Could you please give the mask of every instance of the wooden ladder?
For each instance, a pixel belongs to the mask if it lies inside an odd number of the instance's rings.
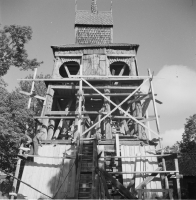
[[[80,147],[79,150],[79,155],[80,155],[78,160],[77,181],[76,183],[78,188],[77,193],[77,199],[92,199],[96,198],[95,191],[95,169],[97,166],[97,160],[96,162],[97,156],[97,149],[96,142],[94,141],[81,141]]]

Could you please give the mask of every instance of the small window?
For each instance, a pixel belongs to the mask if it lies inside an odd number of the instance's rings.
[[[67,78],[68,76],[68,74],[65,68],[66,66],[70,74],[71,75],[77,75],[79,72],[80,66],[77,62],[73,61],[69,61],[71,62],[66,62],[61,65],[59,69],[59,73],[63,78]]]
[[[128,65],[126,63],[122,62],[118,61],[120,62],[115,62],[110,65],[110,69],[111,75],[115,75],[116,76],[120,75],[121,72],[121,76],[129,76],[130,72]]]

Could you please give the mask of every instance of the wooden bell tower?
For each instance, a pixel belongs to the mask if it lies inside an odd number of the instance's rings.
[[[113,43],[113,22],[112,11],[98,11],[96,0],[92,0],[91,10],[75,10],[75,44],[57,45],[52,46],[54,57],[54,65],[51,79],[44,79],[47,89],[42,115],[33,117],[42,121],[41,129],[44,133],[42,140],[42,144],[39,148],[39,156],[34,157],[34,162],[26,162],[21,179],[39,190],[42,194],[20,182],[18,193],[29,198],[37,198],[48,197],[62,199],[68,198],[83,199],[128,198],[136,198],[134,191],[139,191],[145,186],[146,191],[143,197],[152,198],[163,197],[160,174],[162,173],[157,160],[162,155],[156,155],[155,151],[156,143],[151,139],[156,138],[160,142],[160,131],[156,103],[160,103],[155,97],[152,82],[153,77],[149,69],[148,76],[139,76],[136,57],[139,45],[126,43]],[[154,108],[154,116],[148,116],[148,107],[151,102]],[[149,128],[149,122],[155,120],[157,127],[156,131]],[[141,88],[147,84],[149,88],[147,93],[142,92]],[[157,176],[154,180],[147,175],[156,172]],[[166,189],[170,189],[165,175]],[[164,164],[162,171],[167,174]],[[143,193],[138,192],[140,199]]]

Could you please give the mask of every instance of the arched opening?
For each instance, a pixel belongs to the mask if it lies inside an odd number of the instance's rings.
[[[110,69],[111,75],[112,75],[119,76],[117,75],[125,76],[129,76],[130,72],[129,67],[125,62],[117,61],[118,62],[114,62],[110,65]]]
[[[73,61],[68,61],[70,62],[66,62],[61,65],[59,69],[59,73],[63,78],[67,78],[68,76],[68,74],[69,72],[71,76],[72,75],[77,75],[79,71],[80,67],[80,66],[77,62]],[[68,72],[66,71],[68,70]],[[67,67],[67,70],[66,69]]]

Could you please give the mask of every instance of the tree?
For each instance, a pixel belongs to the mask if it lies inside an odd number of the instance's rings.
[[[36,122],[34,121],[33,116],[40,116],[43,105],[43,101],[35,98],[32,99],[31,108],[27,110],[28,97],[20,93],[21,89],[23,91],[30,92],[32,82],[28,81],[20,81],[19,86],[15,91],[9,93],[6,89],[7,84],[3,80],[0,76],[0,159],[1,157],[0,164],[0,170],[2,170],[14,174],[17,160],[17,155],[19,151],[19,147],[21,143],[25,138],[25,133],[27,133],[30,137],[34,138],[35,132]],[[1,185],[1,191],[3,195],[8,195],[12,187],[13,179],[9,178],[4,181]],[[43,81],[35,82],[35,91],[37,95],[44,97],[46,94],[46,87]],[[41,79],[48,78],[52,77],[49,75],[45,75],[41,74],[36,77]],[[33,75],[29,75],[25,78],[31,79]],[[28,130],[27,128],[26,124],[28,126]],[[0,196],[1,199],[1,193]]]
[[[10,66],[14,66],[17,67],[22,70],[34,69],[34,68],[39,66],[44,62],[38,62],[37,59],[28,59],[28,55],[26,49],[25,50],[25,45],[32,37],[32,31],[31,27],[27,26],[9,25],[11,26],[6,26],[1,30],[0,31],[0,76],[1,76],[5,75],[10,67]]]
[[[0,168],[9,172],[14,172],[15,168],[16,159],[15,158],[18,153],[18,149],[21,142],[24,138],[25,131],[29,136],[34,137],[35,131],[35,122],[32,116],[40,116],[42,109],[43,105],[43,101],[33,98],[30,109],[27,109],[28,97],[24,95],[19,93],[22,90],[30,93],[31,87],[31,82],[27,81],[21,81],[18,88],[14,91],[10,93],[6,90],[5,83],[0,81],[0,145],[1,159]],[[35,92],[40,96],[46,96],[46,87],[43,81],[35,82]],[[46,75],[40,74],[35,78],[50,78],[50,75]],[[30,79],[33,77],[30,75],[26,77]],[[26,125],[28,125],[28,129],[26,129]]]
[[[196,151],[196,114],[193,114],[195,115],[189,117],[189,118],[186,119],[185,130],[182,136],[182,141],[180,141],[180,151],[183,153],[191,153]]]

